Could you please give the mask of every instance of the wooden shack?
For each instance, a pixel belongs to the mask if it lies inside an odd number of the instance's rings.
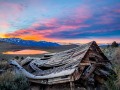
[[[46,90],[53,90],[55,86],[56,87],[60,89],[56,89],[58,90],[62,90],[60,88],[62,87],[66,88],[67,87],[71,89],[72,90],[79,87],[86,87],[90,86],[91,88],[95,88],[99,86],[100,85],[102,85],[109,75],[111,75],[113,72],[111,68],[111,64],[107,57],[105,56],[95,41],[92,41],[92,42],[82,45],[79,46],[75,48],[60,52],[57,53],[47,54],[43,57],[41,58],[35,58],[29,57],[25,59],[20,62],[20,66],[16,61],[12,60],[11,59],[10,64],[13,65],[32,82],[40,84]],[[68,88],[67,90],[69,90]]]

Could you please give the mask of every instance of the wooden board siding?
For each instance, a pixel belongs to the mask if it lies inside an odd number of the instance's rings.
[[[34,71],[35,68],[35,72],[31,74],[35,75],[35,76],[31,78],[33,79],[28,79],[32,82],[38,83],[42,84],[51,85],[70,82],[74,82],[80,79],[88,80],[91,76],[96,70],[100,73],[104,72],[105,71],[100,71],[99,68],[101,69],[103,69],[99,67],[106,66],[109,62],[109,61],[106,57],[102,52],[99,47],[96,43],[97,42],[90,42],[90,43],[83,45],[80,46],[66,51],[64,51],[57,53],[53,54],[52,57],[51,57],[46,61],[45,62],[39,58],[31,58],[29,59],[34,59],[30,62],[26,64],[29,66],[31,65],[36,67],[32,67]],[[40,76],[39,78],[35,79],[34,77],[38,77],[36,76]],[[66,72],[67,72],[67,74],[63,74]],[[45,68],[47,69],[42,69]],[[49,75],[49,79],[48,77]],[[48,78],[45,78],[46,77]]]

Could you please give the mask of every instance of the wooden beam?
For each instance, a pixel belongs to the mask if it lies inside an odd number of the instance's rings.
[[[87,79],[90,75],[95,69],[96,68],[95,65],[92,65],[88,67],[85,72],[85,77],[84,75],[83,79]]]
[[[70,82],[70,90],[75,90],[75,87],[74,82]]]
[[[80,63],[80,65],[85,66],[91,65],[91,63]]]

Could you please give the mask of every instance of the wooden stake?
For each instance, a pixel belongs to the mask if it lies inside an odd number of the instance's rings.
[[[75,87],[74,82],[70,82],[70,88],[71,90],[75,90]]]

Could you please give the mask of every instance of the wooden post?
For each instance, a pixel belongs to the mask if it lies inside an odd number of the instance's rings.
[[[70,82],[70,90],[75,90],[75,87],[74,82]]]

